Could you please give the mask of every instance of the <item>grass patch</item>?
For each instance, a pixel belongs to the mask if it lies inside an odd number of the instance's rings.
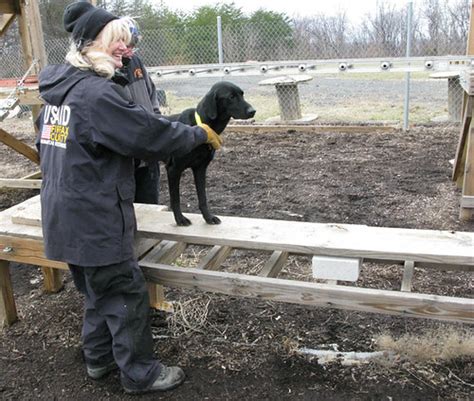
[[[440,328],[436,330],[429,331],[422,335],[406,334],[397,339],[390,334],[384,333],[375,338],[376,344],[379,350],[393,352],[397,354],[404,360],[417,363],[451,361],[455,359],[466,357],[474,357],[474,334],[466,330],[455,330],[451,328]]]

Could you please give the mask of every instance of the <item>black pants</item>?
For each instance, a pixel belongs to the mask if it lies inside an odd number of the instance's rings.
[[[84,356],[87,364],[93,367],[103,366],[115,360],[121,371],[121,377],[122,385],[129,389],[142,390],[151,386],[160,373],[161,363],[153,357],[153,342],[150,324],[149,303],[148,292],[144,276],[134,258],[120,263],[106,266],[88,267],[69,265],[75,285],[79,291],[85,295],[85,306],[82,335]]]
[[[159,198],[159,185],[160,175],[159,162],[143,163],[137,163],[139,166],[135,168],[135,172],[136,190],[134,202],[138,203],[153,204],[158,204]]]

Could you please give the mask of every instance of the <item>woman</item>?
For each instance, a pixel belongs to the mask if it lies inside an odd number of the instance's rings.
[[[180,367],[167,367],[154,358],[152,337],[149,319],[149,303],[145,280],[133,254],[133,239],[136,225],[133,204],[135,186],[133,159],[150,160],[164,159],[174,154],[187,153],[196,146],[207,142],[217,149],[221,146],[218,136],[208,126],[192,127],[167,121],[130,101],[122,87],[113,81],[115,70],[122,67],[122,56],[131,38],[128,23],[86,2],[76,2],[65,8],[64,24],[67,31],[72,33],[73,44],[66,58],[67,64],[46,67],[40,74],[40,92],[45,104],[39,119],[39,144],[43,181],[41,191],[42,221],[46,257],[68,263],[76,286],[85,296],[85,311],[83,325],[83,349],[88,375],[94,379],[99,379],[118,367],[121,373],[121,381],[126,393],[138,393],[168,390],[184,382],[184,373]]]

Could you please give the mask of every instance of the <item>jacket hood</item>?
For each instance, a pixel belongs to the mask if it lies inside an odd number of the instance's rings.
[[[39,76],[39,90],[41,98],[48,104],[59,106],[59,105],[63,104],[65,97],[74,86],[83,79],[91,75],[97,75],[91,71],[84,71],[67,64],[62,64],[60,65],[48,65],[42,70]]]

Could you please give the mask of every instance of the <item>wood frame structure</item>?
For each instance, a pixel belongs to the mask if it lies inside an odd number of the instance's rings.
[[[461,189],[462,193],[460,204],[460,211],[459,215],[461,220],[474,220],[474,128],[472,120],[474,105],[474,76],[471,69],[464,71],[460,79],[460,83],[464,90],[463,113],[462,124],[452,174],[452,178]],[[474,55],[474,0],[471,0],[471,7],[468,40],[466,51],[467,55]]]
[[[16,18],[19,24],[19,30],[24,57],[25,71],[31,67],[31,75],[38,75],[40,71],[47,63],[47,58],[44,44],[44,40],[39,9],[39,5],[37,1],[15,0],[0,0],[0,35],[3,35]],[[4,130],[0,128],[0,141],[39,165],[39,157],[37,151],[16,138]],[[31,104],[33,108],[33,121],[39,113],[41,102],[38,97],[37,87],[17,92],[21,104]],[[2,186],[6,186],[5,180]]]
[[[474,233],[373,227],[361,225],[325,224],[229,217],[222,217],[222,226],[208,226],[199,215],[188,215],[193,223],[190,227],[176,227],[172,213],[163,211],[156,205],[136,204],[138,235],[137,257],[149,283],[197,289],[236,296],[253,297],[260,299],[352,310],[469,323],[474,323],[474,299],[427,294],[413,293],[411,283],[416,268],[474,272],[474,258],[473,253]],[[39,196],[37,196],[0,213],[0,316],[0,324],[7,325],[18,319],[9,272],[9,262],[14,261],[33,265],[53,267],[54,272],[46,276],[45,289],[53,291],[60,287],[60,276],[55,272],[68,267],[63,263],[48,260],[44,257]],[[320,255],[404,265],[404,273],[400,291],[391,291],[342,285],[318,283],[277,278],[290,254],[307,256]],[[264,251],[271,256],[257,275],[238,274],[221,271],[221,265],[234,249],[247,249]],[[208,246],[210,250],[194,269],[171,265],[189,244]]]

